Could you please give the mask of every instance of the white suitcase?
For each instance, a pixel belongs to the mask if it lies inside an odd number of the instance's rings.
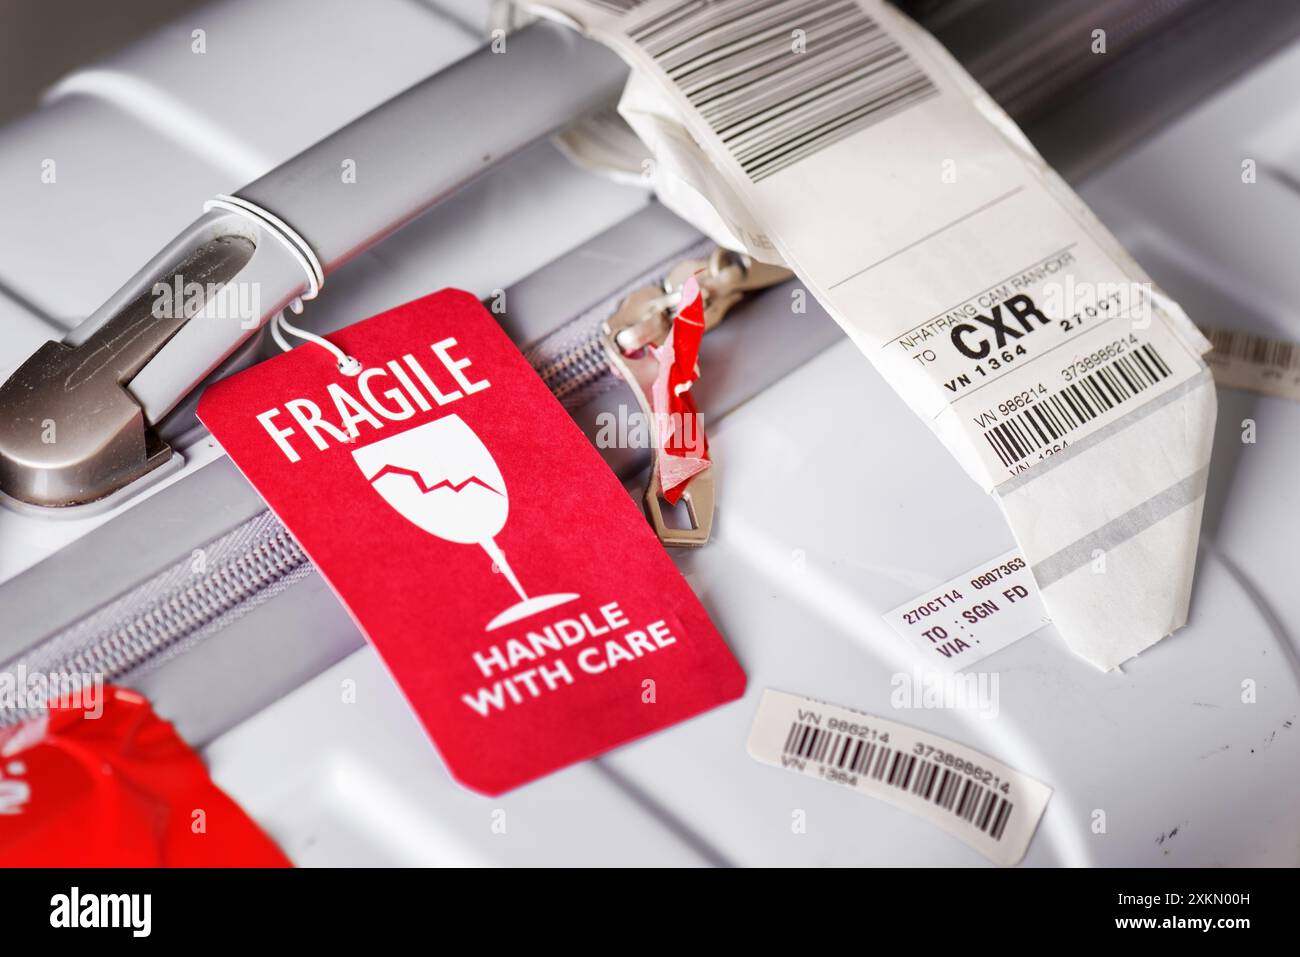
[[[198,547],[217,566],[268,540],[286,549],[280,571],[204,608],[202,626],[159,637],[158,654],[118,676],[146,693],[204,755],[215,779],[301,864],[986,864],[973,850],[906,811],[753,761],[744,745],[763,688],[796,692],[922,727],[983,751],[1048,784],[1054,791],[1026,864],[1295,864],[1300,843],[1300,665],[1288,621],[1300,611],[1286,545],[1300,527],[1288,476],[1295,455],[1285,437],[1300,421],[1293,403],[1224,390],[1190,625],[1111,675],[1072,656],[1049,626],[986,661],[1000,679],[999,720],[953,711],[893,709],[890,678],[914,666],[910,651],[880,614],[1013,545],[1001,515],[818,308],[791,317],[787,287],[755,295],[707,338],[700,391],[717,466],[718,517],[710,545],[674,556],[750,677],[745,699],[494,800],[472,795],[450,781],[375,655],[202,430],[176,428],[182,468],[108,512],[59,521],[15,510],[0,510],[0,601],[8,626],[0,639],[0,663],[48,661],[192,586],[176,577]],[[9,368],[99,306],[213,195],[232,191],[479,43],[466,26],[486,12],[389,1],[360,5],[228,0],[57,86],[41,110],[0,133],[0,198],[11,228],[0,231],[0,313]],[[1273,90],[1295,85],[1300,53],[1287,48],[1172,121],[1151,103],[1148,130],[1069,156],[1080,192],[1160,283],[1200,322],[1298,338],[1290,266],[1295,148]],[[316,331],[333,329],[446,285],[507,295],[506,329],[525,347],[698,247],[701,238],[633,187],[612,185],[572,167],[550,144],[533,144],[334,273],[306,316]],[[1092,100],[1113,103],[1144,77],[1122,74],[1093,85]],[[585,427],[630,397],[614,389],[574,412]],[[1270,171],[1243,203],[1238,168],[1250,152]],[[616,449],[609,459],[635,490],[642,461]],[[44,189],[37,175],[41,158],[56,160],[58,186]],[[1066,140],[1048,115],[1044,136],[1064,153]],[[190,53],[191,29],[206,30],[207,54]],[[1242,445],[1241,421],[1255,419],[1259,443]],[[342,682],[356,682],[357,702],[343,703]],[[1242,702],[1242,681],[1255,682],[1255,702]]]

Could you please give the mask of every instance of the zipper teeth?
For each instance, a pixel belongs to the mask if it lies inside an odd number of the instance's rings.
[[[252,609],[310,570],[310,560],[289,533],[269,512],[262,512],[208,545],[204,551],[214,554],[213,565],[195,580],[189,557],[181,559],[110,604],[111,625],[94,625],[97,612],[57,632],[3,668],[11,672],[22,662],[30,674],[58,676],[51,686],[51,698],[73,692],[82,684],[82,675],[111,682],[135,672],[183,646],[208,628]],[[0,728],[40,715],[41,707],[0,707]],[[81,633],[90,627],[91,641]]]
[[[67,662],[69,672],[104,674],[106,681],[120,677],[188,636],[192,635],[278,581],[307,561],[307,556],[284,528],[280,527],[272,536],[182,591],[167,597],[137,617],[114,629],[104,639],[73,655]]]
[[[606,377],[612,378],[610,367],[599,339],[589,339],[573,351],[559,359],[537,370],[544,382],[561,402],[567,406],[574,396],[581,395],[586,398],[585,392]]]
[[[260,513],[206,546],[203,551],[213,556],[211,568],[195,577],[190,558],[181,559],[100,609],[64,628],[1,667],[11,671],[21,663],[29,672],[66,676],[55,687],[59,695],[74,691],[81,675],[100,677],[107,682],[124,678],[203,637],[203,631],[240,616],[311,570],[311,562],[296,541],[269,511]],[[706,256],[714,244],[706,239],[691,244],[569,321],[528,350],[526,358],[565,407],[576,408],[617,384],[600,339],[602,325],[630,293],[662,278],[678,261]],[[40,708],[0,707],[0,728],[40,714]]]

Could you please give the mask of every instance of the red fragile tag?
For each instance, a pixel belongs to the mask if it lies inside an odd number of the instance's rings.
[[[466,292],[446,290],[346,328],[330,339],[364,368],[355,378],[343,375],[326,349],[303,346],[208,388],[198,415],[302,546],[385,661],[457,781],[493,795],[741,696],[746,679],[696,598],[617,479],[481,304]]]

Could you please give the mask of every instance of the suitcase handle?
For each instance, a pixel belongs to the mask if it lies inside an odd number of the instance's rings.
[[[618,94],[627,70],[613,53],[563,27],[541,21],[509,37],[507,52],[496,54],[488,46],[419,83],[307,149],[201,215],[62,342],[43,345],[0,388],[0,491],[21,504],[64,510],[93,503],[114,504],[174,457],[153,427],[218,367],[249,358],[242,348],[266,321],[319,287],[327,273],[394,232],[492,166]],[[163,317],[143,339],[113,334],[170,285],[199,251],[213,243],[251,243],[252,252],[234,273],[171,306],[184,312]],[[71,353],[74,367],[91,354],[99,374],[79,377],[60,374]],[[350,158],[368,184],[364,193],[343,182],[340,165]],[[43,422],[79,436],[76,444],[44,441]],[[187,276],[175,288],[183,295]]]

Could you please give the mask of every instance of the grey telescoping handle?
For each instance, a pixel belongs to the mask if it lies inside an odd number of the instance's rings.
[[[310,242],[327,272],[394,231],[480,173],[579,114],[606,104],[620,89],[628,70],[614,54],[566,29],[543,21],[509,37],[503,53],[482,50],[401,94],[243,188],[238,196],[274,211]],[[342,163],[354,162],[358,182],[364,177],[364,192],[343,184]]]
[[[485,48],[416,85],[281,165],[194,221],[94,313],[59,342],[47,342],[0,386],[0,491],[12,504],[50,508],[114,504],[175,458],[154,428],[179,402],[237,351],[267,320],[316,287],[315,264],[325,274],[398,229],[496,163],[616,95],[627,71],[614,54],[562,27],[542,21],[508,37],[504,53]],[[158,313],[160,290],[177,290],[170,312]],[[354,162],[358,186],[345,183],[342,173],[347,160]],[[269,215],[246,214],[239,203]]]

